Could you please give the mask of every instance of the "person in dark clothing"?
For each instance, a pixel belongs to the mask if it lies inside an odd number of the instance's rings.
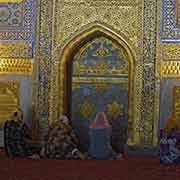
[[[23,116],[22,111],[17,111],[19,112],[14,112],[12,119],[7,121],[6,122],[4,126],[4,131],[5,137],[4,135],[5,149],[6,151],[8,156],[13,157],[23,157],[30,156],[32,155],[38,151],[37,148],[34,148],[31,143],[31,138],[30,131],[28,127],[22,120],[23,120]]]

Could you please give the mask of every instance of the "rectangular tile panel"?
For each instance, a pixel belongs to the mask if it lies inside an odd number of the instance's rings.
[[[0,25],[1,29],[3,26],[4,28],[9,27],[16,27],[23,26],[23,14],[24,6],[23,2],[0,2]]]

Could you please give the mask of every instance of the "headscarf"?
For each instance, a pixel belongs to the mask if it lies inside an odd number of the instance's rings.
[[[61,117],[60,115],[59,121],[59,125],[60,123],[64,131],[68,136],[66,137],[69,137],[73,143],[78,144],[79,144],[79,140],[78,140],[76,135],[73,130],[70,124],[70,122],[67,116],[63,115]]]
[[[58,121],[60,125],[61,125],[64,130],[68,131],[72,131],[72,127],[70,126],[70,122],[67,116],[63,115],[61,117],[60,115],[59,121]]]
[[[59,134],[60,131],[66,133],[70,132],[71,128],[69,124],[69,122],[68,118],[64,115],[63,115],[59,117],[58,121],[57,121],[53,124],[52,125],[49,130],[49,131],[48,139],[52,139],[55,135],[56,137],[58,133]]]
[[[96,117],[93,123],[91,124],[90,128],[110,128],[111,126],[109,123],[105,113],[104,112],[100,112],[98,113],[97,113]]]
[[[18,121],[16,120],[20,121],[18,120],[22,121],[23,119],[23,113],[21,109],[19,107],[17,110],[13,112],[12,117],[12,119]]]
[[[65,124],[69,124],[69,118],[68,120],[67,116],[63,115],[59,117],[59,122]]]
[[[180,129],[179,125],[180,126],[178,123],[177,119],[175,115],[172,115],[167,121],[166,123],[165,130],[167,133],[170,133],[173,129],[180,130],[179,127]]]

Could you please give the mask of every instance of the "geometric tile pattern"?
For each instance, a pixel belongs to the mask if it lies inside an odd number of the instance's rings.
[[[177,0],[163,0],[162,21],[161,42],[162,41],[164,43],[169,42],[173,42],[180,43],[180,26],[177,25],[176,11],[177,9]]]
[[[180,26],[180,0],[176,0],[176,22],[177,26]]]
[[[5,73],[14,74],[12,73],[21,74],[28,74],[32,73],[32,65],[34,57],[35,43],[36,21],[36,0],[1,0],[0,3],[0,59],[1,67],[0,73]],[[19,71],[17,70],[19,64]],[[12,63],[6,63],[10,61]],[[7,67],[8,64],[11,67]]]
[[[31,58],[35,57],[34,56],[35,35],[36,27],[36,0],[23,0],[19,1],[17,2],[0,2],[0,41],[10,41],[17,42],[19,41],[28,42],[32,44],[31,53]]]
[[[1,58],[0,63],[0,74],[11,74],[9,73],[16,74],[21,74],[32,75],[33,68],[33,64],[31,59],[27,59],[23,58],[24,59],[17,58],[19,59],[11,58]]]
[[[87,43],[81,48],[77,52],[73,59],[72,74],[72,80],[73,86],[71,106],[72,124],[75,128],[74,128],[83,144],[87,145],[89,140],[88,135],[89,131],[88,129],[90,125],[93,121],[95,117],[98,112],[105,112],[107,115],[109,120],[113,121],[116,125],[116,130],[114,130],[114,136],[117,139],[122,136],[117,132],[120,132],[122,127],[127,130],[128,120],[128,82],[129,64],[126,57],[126,53],[119,46],[109,39],[103,36],[94,38]],[[121,143],[118,139],[116,143]],[[116,84],[114,80],[117,80]]]
[[[54,6],[55,5],[51,2],[53,1],[45,0],[41,0],[40,3],[40,7],[38,7],[39,11],[39,15],[40,19],[38,25],[39,23],[39,41],[37,51],[38,49],[38,61],[36,69],[38,72],[37,77],[37,81],[38,85],[36,87],[35,91],[36,95],[34,99],[35,102],[37,102],[36,106],[37,110],[38,117],[40,118],[39,123],[39,130],[40,138],[42,138],[47,134],[49,127],[48,119],[49,115],[49,104],[50,98],[49,100],[50,90],[50,82],[52,66],[51,55],[52,51],[52,34],[53,36],[52,29],[53,15],[52,10]]]
[[[11,27],[22,26],[23,24],[23,8],[24,10],[23,4],[24,6],[23,2],[11,3],[13,2],[0,2],[0,27]]]
[[[179,120],[180,120],[179,116],[180,118],[180,86],[175,86],[173,89],[173,109],[175,114],[180,124],[180,121]]]
[[[161,68],[160,73],[161,71],[161,77],[172,78],[179,78],[180,76],[180,61],[163,61],[161,64]]]
[[[19,102],[20,86],[20,82],[18,81],[0,81],[0,115],[0,128],[3,128],[5,122],[9,119],[10,119],[13,113],[13,112],[17,111],[17,109],[19,105],[20,101]]]
[[[170,61],[174,60],[175,61],[180,60],[180,44],[178,43],[163,43],[161,46],[162,59],[166,61],[170,60]]]
[[[144,53],[142,65],[143,63],[143,71],[142,76],[143,74],[142,87],[141,114],[140,131],[140,140],[141,144],[148,145],[154,144],[152,143],[156,141],[156,136],[154,136],[154,126],[156,123],[155,117],[153,115],[155,112],[155,92],[156,80],[155,74],[156,52],[156,46],[157,20],[156,22],[157,14],[157,0],[144,0],[144,26],[143,47],[143,55]]]
[[[10,41],[2,42],[4,41],[0,42],[0,58],[27,58],[25,59],[30,58],[31,60],[32,56],[32,43],[30,42],[8,42]]]

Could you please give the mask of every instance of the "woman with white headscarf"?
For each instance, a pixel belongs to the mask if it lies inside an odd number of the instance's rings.
[[[51,129],[50,128],[49,134],[47,140],[45,151],[45,156],[49,158],[62,159],[85,159],[85,155],[79,151],[78,146],[78,141],[69,123],[69,121],[67,117],[63,115],[64,116],[61,116],[56,124],[55,123]]]

